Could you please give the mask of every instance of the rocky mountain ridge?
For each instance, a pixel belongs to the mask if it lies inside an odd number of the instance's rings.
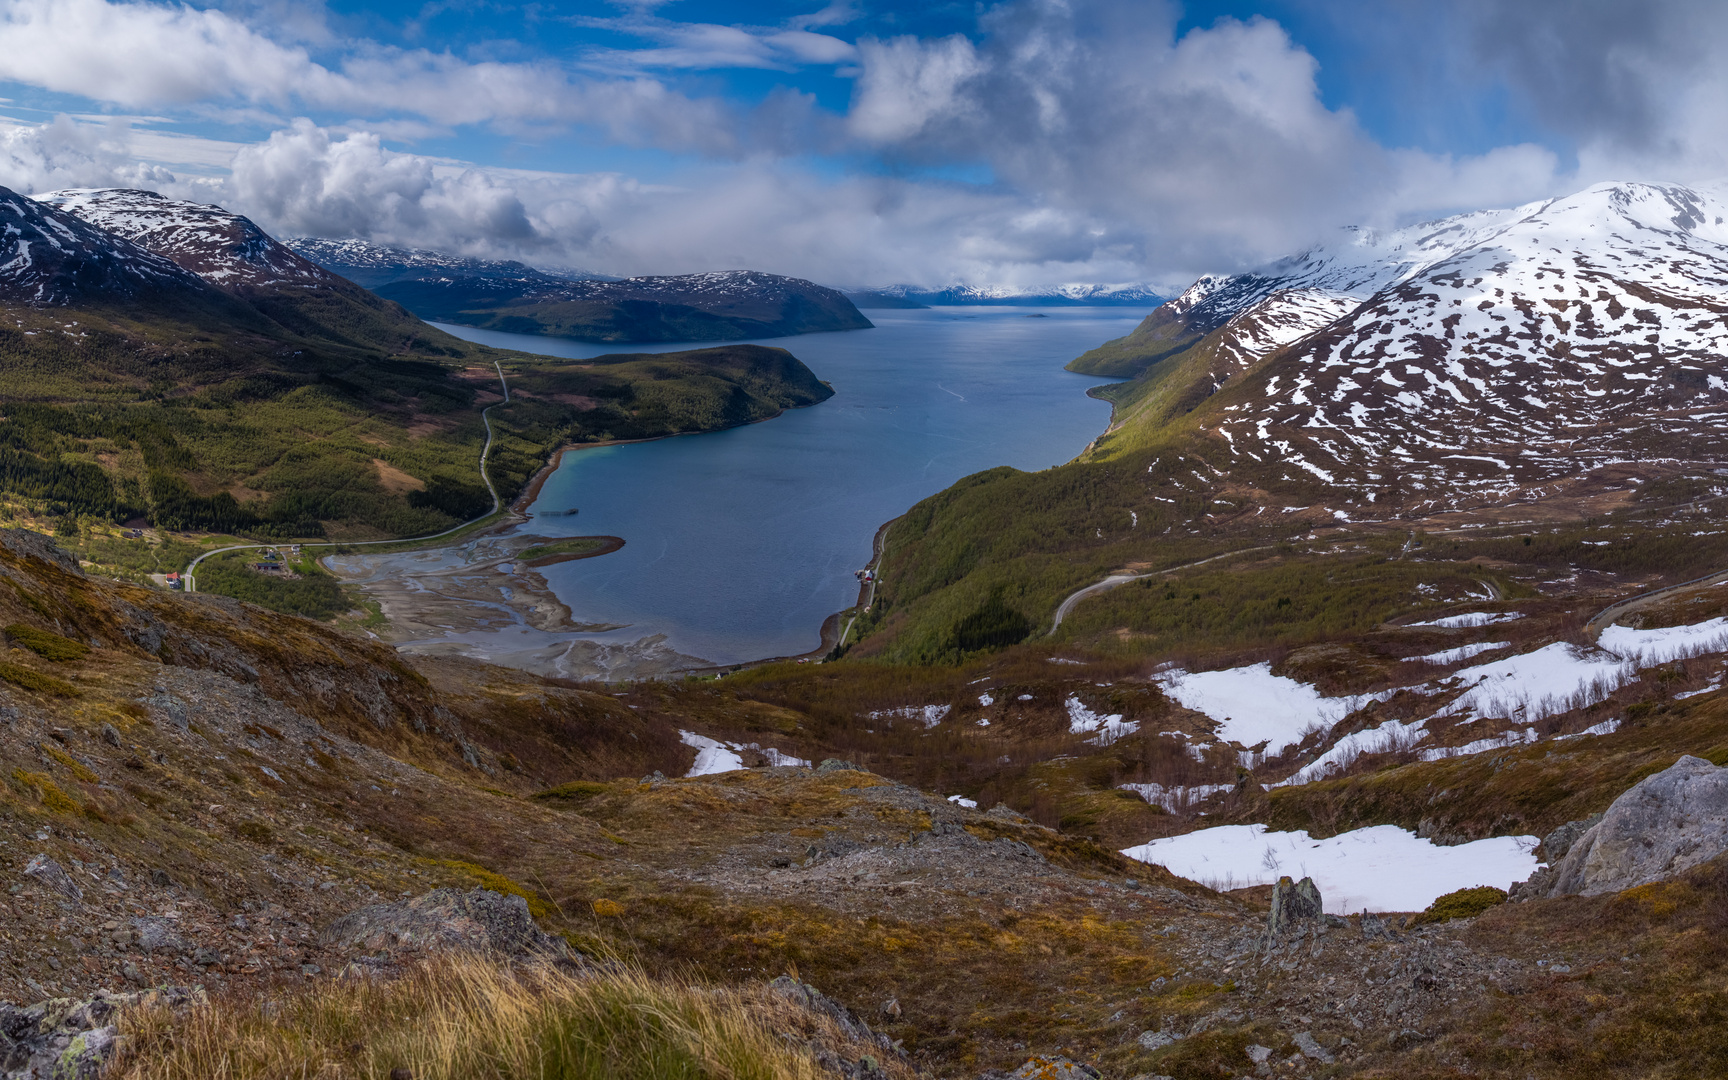
[[[164,257],[59,208],[29,198],[0,187],[0,263],[0,301],[36,307],[63,307],[83,301],[128,302],[147,296],[203,296],[211,290],[201,278]]]

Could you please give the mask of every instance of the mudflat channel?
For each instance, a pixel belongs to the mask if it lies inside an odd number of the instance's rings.
[[[640,443],[574,449],[565,453],[513,521],[456,548],[396,554],[335,556],[325,564],[381,601],[390,623],[386,636],[407,651],[457,652],[561,678],[622,680],[816,651],[827,616],[851,605],[878,526],[966,475],[1002,464],[1033,471],[1069,461],[1108,424],[1109,407],[1084,392],[1105,380],[1062,371],[1065,362],[1103,341],[1127,333],[1145,313],[1129,308],[971,307],[868,312],[877,329],[765,340],[793,352],[836,390],[835,398],[746,428]],[[501,347],[581,359],[611,352],[683,350],[699,345],[607,346],[442,326],[466,338]],[[624,545],[608,554],[528,568],[512,557],[536,544],[589,535],[620,537]]]

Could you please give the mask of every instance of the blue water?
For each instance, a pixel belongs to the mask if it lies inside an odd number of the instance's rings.
[[[823,620],[858,597],[854,571],[866,564],[877,527],[965,475],[1003,464],[1034,471],[1070,460],[1106,427],[1110,408],[1084,391],[1107,380],[1064,372],[1061,366],[1082,352],[1132,329],[1142,313],[1122,308],[940,308],[867,312],[877,328],[764,340],[790,350],[837,391],[827,402],[754,425],[722,432],[570,452],[544,486],[535,507],[544,513],[520,528],[548,536],[611,534],[627,540],[616,554],[552,565],[544,571],[554,591],[582,622],[627,624],[605,635],[571,635],[621,643],[663,633],[676,651],[723,664],[816,649]],[[438,324],[455,335],[498,347],[578,358],[618,352],[683,350],[699,345],[599,345]],[[550,516],[573,506],[578,516]]]

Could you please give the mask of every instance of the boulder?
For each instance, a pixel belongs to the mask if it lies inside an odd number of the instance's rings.
[[[1573,845],[1587,831],[1601,821],[1604,815],[1599,813],[1586,818],[1568,822],[1551,831],[1541,842],[1539,854],[1543,861],[1553,865],[1563,859]]]
[[[322,944],[345,953],[396,959],[406,954],[464,950],[515,958],[524,957],[565,958],[569,949],[563,940],[538,929],[523,897],[477,888],[469,892],[443,887],[406,902],[367,905],[336,920],[319,935]]]
[[[1599,821],[1566,845],[1565,856],[1519,891],[1520,900],[1536,896],[1593,895],[1615,892],[1672,876],[1728,851],[1728,768],[1720,768],[1700,758],[1684,755],[1670,768],[1646,778],[1616,799]]]
[[[1267,923],[1267,933],[1269,941],[1291,933],[1313,928],[1323,917],[1323,901],[1317,886],[1309,876],[1296,883],[1288,875],[1280,878],[1274,887]]]
[[[101,992],[88,999],[55,998],[24,1007],[0,1001],[0,1076],[10,1080],[93,1080],[100,1076],[118,1044],[118,1016],[124,1009],[140,1005],[164,1007],[177,1011],[207,1002],[201,990],[178,987],[165,987],[143,992],[122,994]]]
[[[73,903],[80,903],[83,897],[82,890],[56,861],[46,854],[37,854],[30,859],[23,872],[46,886],[65,899]]]

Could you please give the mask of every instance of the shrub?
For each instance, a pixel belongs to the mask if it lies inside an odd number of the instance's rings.
[[[54,662],[61,662],[84,659],[90,652],[90,647],[84,643],[20,623],[15,623],[4,627],[4,632],[12,641],[44,658]]]
[[[1472,918],[1497,905],[1506,902],[1508,895],[1504,890],[1489,885],[1459,890],[1440,896],[1414,920],[1413,925],[1443,922],[1461,918]]]
[[[80,691],[69,683],[34,671],[23,666],[0,661],[0,680],[4,680],[25,689],[60,697],[76,697],[80,695]]]

